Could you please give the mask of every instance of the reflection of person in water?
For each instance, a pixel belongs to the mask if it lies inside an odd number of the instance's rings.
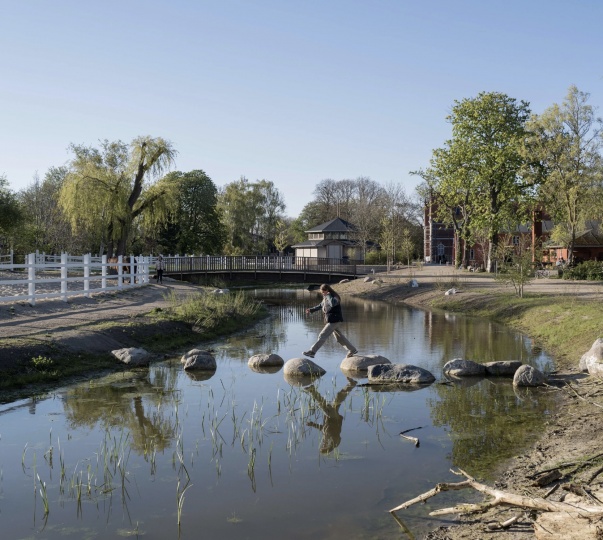
[[[317,428],[323,432],[323,437],[320,446],[320,453],[327,454],[338,447],[341,441],[341,433],[344,417],[338,412],[341,405],[357,383],[355,380],[348,378],[348,385],[337,393],[333,402],[328,402],[318,391],[313,384],[303,390],[311,395],[323,412],[323,423],[307,422],[308,426]]]

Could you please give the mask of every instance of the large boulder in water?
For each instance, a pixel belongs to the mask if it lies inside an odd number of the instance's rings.
[[[248,366],[253,369],[259,369],[269,367],[280,367],[284,365],[284,362],[283,358],[276,354],[258,354],[251,357],[248,362]]]
[[[356,373],[361,372],[366,372],[370,366],[381,364],[391,364],[390,360],[380,355],[361,355],[357,354],[353,356],[344,358],[340,366],[341,370],[348,372],[352,372]]]
[[[447,375],[456,377],[473,376],[484,376],[486,373],[486,369],[483,365],[473,361],[457,358],[446,363],[443,368],[443,372]]]
[[[214,371],[217,367],[215,358],[211,352],[206,350],[193,349],[181,357],[181,363],[185,364],[183,367],[185,371],[191,370]]]
[[[486,375],[491,376],[513,376],[517,370],[523,363],[520,361],[497,361],[485,363],[483,365],[486,371]]]
[[[546,381],[546,376],[540,370],[528,365],[522,365],[515,373],[513,380],[513,386],[519,386],[532,387],[545,385]]]
[[[310,360],[306,358],[294,358],[287,361],[284,365],[283,371],[286,377],[319,377],[325,374],[326,370]]]
[[[396,384],[400,383],[413,384],[429,384],[435,381],[433,374],[427,370],[410,364],[393,364],[379,364],[368,367],[368,380],[369,384]]]

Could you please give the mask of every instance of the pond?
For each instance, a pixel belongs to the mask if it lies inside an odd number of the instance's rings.
[[[306,317],[304,309],[319,302],[318,293],[305,290],[257,290],[251,292],[269,305],[270,317],[247,331],[201,348],[212,347],[219,366],[215,373],[193,375],[183,372],[179,356],[150,366],[66,387],[44,396],[4,405],[0,408],[0,528],[3,538],[86,539],[130,537],[149,539],[183,538],[236,539],[288,538],[354,539],[407,538],[388,510],[432,488],[436,482],[459,480],[448,469],[458,467],[482,479],[490,480],[499,461],[522,452],[556,406],[553,396],[542,390],[515,391],[509,379],[475,379],[461,385],[446,383],[440,370],[446,361],[459,357],[482,361],[517,360],[550,370],[552,361],[525,337],[491,322],[369,301],[344,298],[345,334],[363,354],[381,354],[395,363],[415,364],[431,371],[438,381],[427,387],[378,388],[365,386],[366,379],[346,377],[339,367],[346,352],[331,337],[313,360],[328,372],[308,387],[285,379],[282,369],[259,374],[246,365],[252,354],[274,352],[286,359],[297,357],[313,343],[322,326],[320,312]],[[467,492],[444,493],[399,515],[416,536],[445,522],[428,516],[429,511],[472,496]],[[421,441],[418,446],[399,435],[404,430]]]

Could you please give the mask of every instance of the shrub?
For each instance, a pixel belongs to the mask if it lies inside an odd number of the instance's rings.
[[[603,262],[597,261],[585,261],[571,268],[565,269],[563,273],[563,279],[599,281],[603,279]]]
[[[369,265],[374,264],[387,264],[387,259],[386,254],[382,251],[371,251],[366,253],[365,258],[365,264]]]

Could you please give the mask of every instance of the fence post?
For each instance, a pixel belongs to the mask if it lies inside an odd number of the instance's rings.
[[[28,287],[29,303],[31,306],[35,306],[35,280],[36,274],[35,269],[36,257],[36,253],[28,254]]]
[[[10,255],[10,270],[13,271],[14,271],[14,253],[12,249],[11,248]]]
[[[117,262],[118,270],[118,289],[124,288],[123,287],[123,256],[119,254],[118,259],[118,264]]]
[[[67,302],[68,298],[67,292],[68,288],[67,282],[68,274],[68,266],[67,268],[68,254],[64,251],[61,255],[61,297],[64,302]]]
[[[131,254],[129,258],[130,265],[129,267],[129,271],[130,279],[129,277],[130,286],[134,286],[136,282],[135,277],[136,279],[135,264],[135,260],[133,255]]]
[[[84,273],[84,296],[89,299],[90,295],[89,291],[90,289],[90,274],[91,258],[91,254],[90,253],[83,255]]]
[[[106,254],[101,256],[101,288],[104,292],[107,288],[107,256]]]

